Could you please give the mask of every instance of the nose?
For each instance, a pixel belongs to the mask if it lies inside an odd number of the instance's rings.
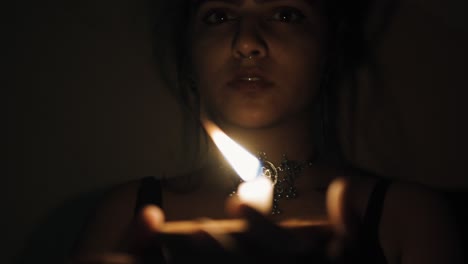
[[[254,21],[245,19],[239,22],[237,31],[234,37],[232,47],[233,56],[238,59],[253,58],[264,58],[267,54],[267,46],[266,41],[262,38],[260,30],[258,25]]]

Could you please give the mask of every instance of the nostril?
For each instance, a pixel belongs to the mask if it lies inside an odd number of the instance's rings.
[[[252,50],[252,51],[244,53],[242,52],[238,52],[240,58],[249,58],[249,59],[260,56],[261,54],[262,53],[258,50]]]
[[[254,56],[252,57],[259,56],[260,55],[260,51],[258,50],[253,50],[250,54],[250,56]]]
[[[267,51],[267,46],[266,42],[258,32],[252,32],[242,31],[237,34],[233,40],[232,47],[233,55],[237,58],[241,59],[245,58],[262,57],[266,55]]]

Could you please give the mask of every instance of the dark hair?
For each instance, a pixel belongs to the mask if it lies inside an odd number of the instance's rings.
[[[343,153],[338,134],[337,124],[338,114],[338,94],[342,81],[352,75],[354,71],[365,59],[368,48],[365,44],[364,29],[371,0],[350,1],[346,0],[317,0],[320,7],[327,20],[327,60],[323,74],[319,94],[320,115],[324,147],[321,149],[328,149],[340,162],[344,162]],[[198,110],[197,103],[192,101],[197,99],[197,92],[190,80],[188,68],[189,64],[187,51],[188,21],[190,14],[190,0],[174,0],[172,1],[153,1],[152,12],[153,10],[154,56],[159,68],[165,85],[170,88],[171,93],[177,98],[183,107],[189,107],[187,114]],[[186,118],[190,126],[196,121],[190,113]]]

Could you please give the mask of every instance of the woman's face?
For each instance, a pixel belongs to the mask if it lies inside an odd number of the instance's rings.
[[[309,112],[311,103],[318,91],[322,32],[323,28],[322,21],[314,1],[302,0],[201,0],[195,1],[190,21],[190,49],[192,72],[199,91],[202,110],[207,111],[209,115],[221,124],[249,128],[267,127],[296,118],[305,117]]]

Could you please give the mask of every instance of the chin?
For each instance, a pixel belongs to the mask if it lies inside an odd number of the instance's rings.
[[[277,123],[276,118],[270,114],[263,113],[255,113],[249,112],[251,113],[244,113],[232,116],[228,116],[225,120],[231,125],[236,126],[241,128],[252,129],[258,129],[270,127]]]

